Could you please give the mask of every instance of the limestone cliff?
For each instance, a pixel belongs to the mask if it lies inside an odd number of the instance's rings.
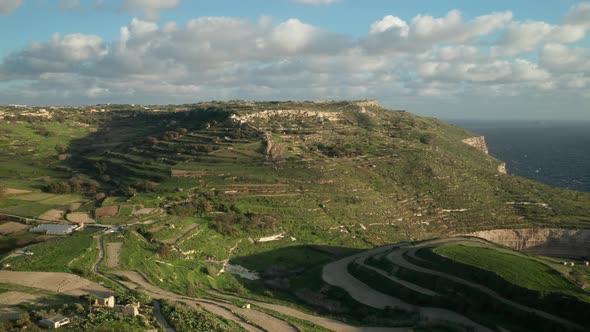
[[[469,145],[489,155],[489,151],[484,136],[476,136],[478,137],[473,137],[464,139],[462,140],[464,143]]]
[[[479,237],[495,243],[507,246],[514,249],[533,253],[548,256],[568,258],[585,258],[590,257],[590,230],[579,230],[548,228],[546,229],[504,229],[476,232],[468,235]]]
[[[497,168],[499,173],[503,174],[507,174],[506,162],[505,164],[505,162],[501,162],[503,163],[499,164]]]

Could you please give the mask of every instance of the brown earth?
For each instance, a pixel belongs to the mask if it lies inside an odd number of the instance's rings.
[[[96,221],[92,218],[91,217],[89,213],[81,212],[73,212],[75,213],[71,213],[67,214],[66,219],[74,223],[81,223],[85,224],[92,223],[96,223]]]
[[[117,206],[106,206],[108,207],[103,207],[96,209],[95,214],[97,218],[100,217],[112,217],[116,216],[119,210],[119,207]]]
[[[58,222],[59,221],[63,221],[62,214],[63,216],[64,211],[55,209],[52,209],[45,212],[38,217],[40,219],[50,221],[54,221]]]
[[[7,222],[0,225],[0,234],[5,235],[17,233],[26,231],[33,226],[29,225],[28,225],[16,222]]]
[[[19,308],[16,306],[23,304],[30,303],[34,304],[40,302],[43,298],[43,296],[27,293],[15,291],[9,291],[11,292],[0,293],[0,320],[9,319],[18,319],[19,314],[25,310]]]
[[[106,255],[107,257],[106,262],[106,266],[109,268],[115,268],[119,266],[121,247],[122,249],[123,243],[121,242],[109,242],[106,246]]]
[[[41,289],[57,293],[62,293],[67,295],[78,296],[88,294],[93,294],[99,296],[109,295],[113,292],[99,284],[70,273],[46,272],[39,272],[21,271],[23,272],[0,270],[0,283],[6,283]]]
[[[6,193],[4,194],[21,194],[30,193],[33,191],[29,190],[25,190],[12,188],[6,188],[4,192]]]

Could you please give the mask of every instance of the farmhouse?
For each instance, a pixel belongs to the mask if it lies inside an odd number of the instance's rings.
[[[39,233],[43,233],[49,235],[66,235],[72,233],[77,227],[77,225],[52,224],[42,224],[28,230],[31,232]]]
[[[58,315],[59,316],[55,316],[48,318],[40,320],[39,323],[40,325],[49,329],[56,329],[61,327],[70,323],[70,319],[64,316]]]
[[[100,298],[96,299],[94,305],[95,306],[101,307],[105,307],[114,308],[115,306],[115,300],[114,296],[108,296],[110,297]]]

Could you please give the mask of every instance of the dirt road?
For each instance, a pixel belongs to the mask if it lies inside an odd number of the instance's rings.
[[[478,331],[487,332],[491,332],[492,330],[473,321],[463,316],[449,310],[431,307],[420,307],[405,302],[399,299],[375,290],[357,279],[348,272],[348,265],[358,259],[384,253],[408,244],[402,242],[401,244],[384,246],[363,252],[326,265],[322,272],[322,278],[327,283],[344,289],[356,300],[368,306],[380,309],[391,307],[411,312],[418,312],[421,317],[426,321],[441,322],[451,322],[458,325],[468,327]]]

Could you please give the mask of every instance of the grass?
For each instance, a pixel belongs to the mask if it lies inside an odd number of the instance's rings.
[[[469,265],[495,273],[507,281],[516,285],[541,292],[573,292],[577,291],[577,287],[567,280],[557,271],[547,265],[535,260],[516,254],[512,254],[492,249],[466,245],[448,244],[434,248],[434,252],[438,254],[458,262]]]
[[[77,232],[72,235],[54,238],[42,243],[31,245],[26,249],[34,253],[30,256],[20,256],[9,259],[13,270],[22,271],[66,272],[73,273],[75,268],[89,270],[89,264],[93,264],[91,251],[95,246],[95,241],[90,233],[84,232]]]

